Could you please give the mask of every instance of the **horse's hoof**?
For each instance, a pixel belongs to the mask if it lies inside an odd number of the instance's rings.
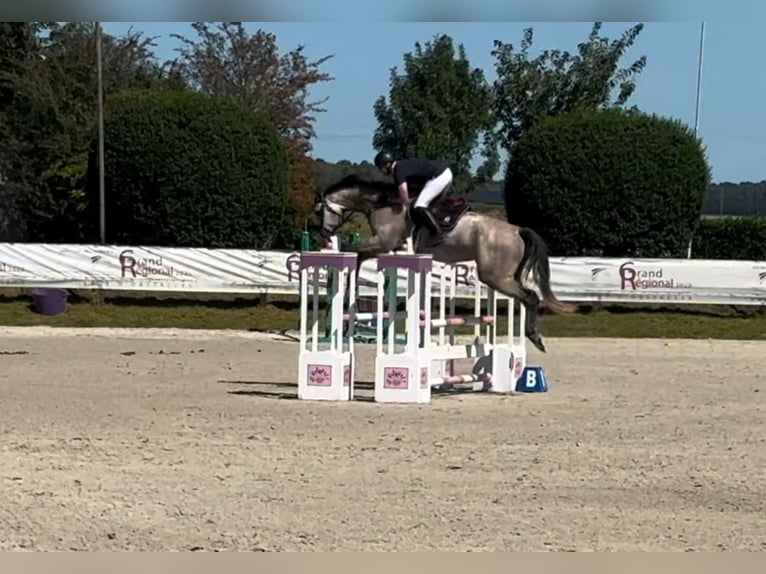
[[[546,347],[542,339],[539,335],[535,335],[530,337],[530,340],[533,344],[540,352],[545,353],[547,352]]]

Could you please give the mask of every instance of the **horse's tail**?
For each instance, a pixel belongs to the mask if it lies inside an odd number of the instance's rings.
[[[550,283],[550,268],[548,248],[543,239],[531,228],[522,227],[519,232],[525,244],[525,249],[516,278],[522,284],[529,274],[533,272],[535,281],[540,288],[543,297],[542,302],[550,311],[560,313],[570,313],[576,310],[574,306],[561,302],[552,291]]]

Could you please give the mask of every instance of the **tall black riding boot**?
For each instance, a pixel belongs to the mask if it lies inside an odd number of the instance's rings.
[[[426,208],[422,207],[417,207],[414,211],[416,212],[419,220],[431,230],[431,238],[429,242],[429,246],[436,246],[442,243],[443,239],[443,233],[441,228],[433,214]]]

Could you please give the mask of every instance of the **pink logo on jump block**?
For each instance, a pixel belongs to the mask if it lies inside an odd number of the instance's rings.
[[[307,367],[308,374],[307,381],[307,385],[311,386],[326,387],[330,387],[332,380],[332,366],[330,365],[312,364]]]
[[[386,367],[384,370],[384,383],[383,387],[387,389],[404,390],[408,388],[409,369],[405,367]]]
[[[522,357],[516,357],[512,352],[511,354],[508,366],[509,369],[512,373],[515,381],[520,378],[523,372],[524,362]]]
[[[514,368],[513,373],[515,379],[519,379],[522,375],[524,366],[523,358],[519,357],[514,360]]]

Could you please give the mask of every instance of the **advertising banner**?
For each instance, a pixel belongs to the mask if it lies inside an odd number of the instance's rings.
[[[45,286],[78,289],[242,293],[263,294],[299,294],[299,253],[233,249],[161,248],[134,246],[0,243],[0,287],[34,287]],[[562,257],[550,259],[552,290],[564,301],[654,303],[663,301],[679,303],[760,305],[766,303],[766,262],[670,259],[630,259]],[[467,262],[457,265],[457,296],[472,297],[477,279],[474,264]],[[374,296],[377,282],[376,261],[364,262],[360,274],[360,296]],[[443,267],[439,262],[434,264],[433,293],[439,292]],[[403,294],[404,281],[400,285]]]

